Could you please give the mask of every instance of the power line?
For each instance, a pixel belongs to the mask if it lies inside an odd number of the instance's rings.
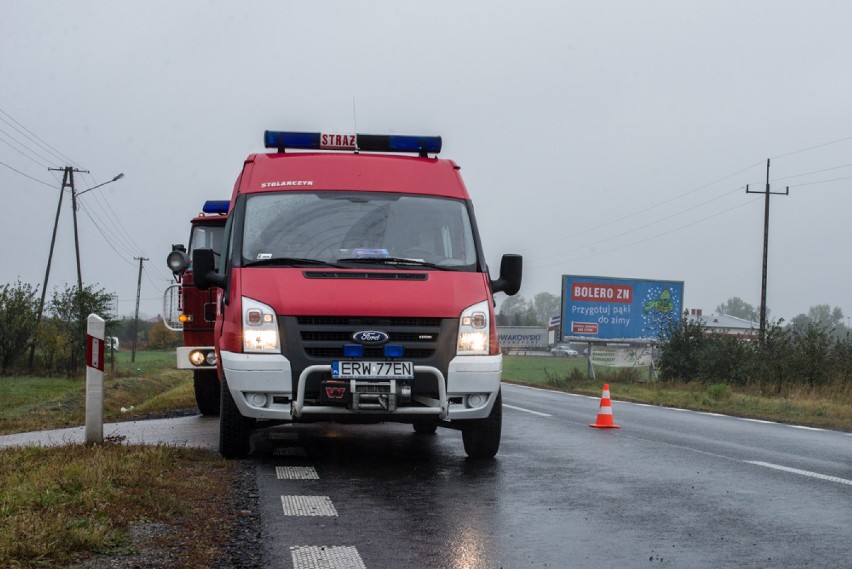
[[[845,164],[836,166],[802,173],[792,175],[773,178],[770,182],[785,180],[799,177],[836,170],[852,166],[852,163]]]
[[[799,187],[829,183],[846,180],[852,179],[852,176],[843,177],[825,180],[801,183],[788,186],[789,187]]]
[[[94,194],[93,197],[96,203],[106,210],[110,210],[106,214],[106,218],[116,230],[116,234],[129,248],[138,250],[138,247],[133,239],[128,232],[123,224],[117,222],[119,217],[111,206],[108,199],[102,194]]]
[[[105,234],[101,226],[91,215],[87,208],[81,206],[81,210],[87,215],[96,229],[101,235],[104,241],[116,254],[121,260],[133,266],[135,265],[128,260],[126,254],[118,251],[115,246],[112,239]]]
[[[151,284],[158,292],[162,293],[165,287],[161,284],[157,284],[152,276],[149,272],[149,268],[146,267],[144,271],[145,276]]]
[[[590,228],[552,240],[528,247],[521,251],[527,251],[536,248],[554,244],[589,232],[598,230],[642,214],[654,209],[668,204],[675,200],[683,198],[759,166],[764,163],[762,160],[758,162],[679,195],[662,201],[637,211]],[[781,158],[852,140],[852,136],[848,136],[842,138],[792,151],[772,158]],[[826,169],[822,171],[828,171],[841,168],[848,165],[844,165]],[[817,173],[821,171],[816,171],[812,173]]]
[[[731,191],[674,213],[671,216],[653,221],[646,224],[623,232],[604,239],[594,241],[594,245],[611,241],[615,239],[672,219],[676,216],[694,210],[732,194],[741,191],[745,187],[740,187]],[[536,259],[545,259],[558,256],[575,251],[583,249],[591,245],[591,244],[579,246],[571,249],[563,250],[553,254],[540,257],[536,257]]]
[[[671,203],[675,200],[681,199],[702,190],[745,172],[762,164],[761,161],[710,182],[679,195],[664,200],[640,210],[609,221],[605,223],[582,230],[547,242],[543,242],[526,248],[521,250],[523,252],[536,248],[546,246],[597,230],[601,229],[647,212],[651,210]]]
[[[56,186],[33,177],[3,162],[0,162],[0,165],[4,166],[25,177],[29,179],[49,187],[52,188],[56,188]]]
[[[78,166],[75,162],[56,149],[27,128],[1,108],[0,109],[0,114],[4,115],[21,128],[28,133],[31,137],[24,133],[5,119],[0,116],[0,121],[4,122],[34,142],[42,148],[61,160],[58,161],[74,164],[73,165]]]
[[[627,248],[633,247],[676,232],[685,229],[689,228],[709,220],[723,215],[751,204],[760,198],[757,198],[732,207],[722,211],[705,217],[688,224],[682,225],[667,231],[647,237],[647,238],[605,251],[595,253],[581,257],[544,265],[531,265],[531,267],[536,267],[541,268],[559,265],[565,263],[569,263],[594,257],[609,254]],[[739,192],[742,188],[737,189]]]
[[[772,159],[776,159],[786,157],[797,154],[820,148],[839,143],[847,141],[852,140],[852,136],[848,136],[842,138],[827,142],[808,147],[783,154],[775,156],[769,157]]]
[[[1,129],[0,128],[0,133],[11,139],[24,148],[27,152],[15,146],[6,140],[0,138],[0,142],[2,142],[26,158],[44,168],[49,168],[49,165],[36,159],[37,158],[44,160],[44,157],[40,156],[25,145]],[[31,155],[37,156],[35,158]]]
[[[115,223],[114,219],[108,216],[105,218],[109,221],[105,222],[95,210],[91,208],[91,203],[84,204],[80,201],[80,206],[97,227],[99,231],[110,244],[121,248],[124,252],[125,256],[132,257],[138,255],[139,250],[135,243],[125,241],[123,236],[119,235],[114,232]]]

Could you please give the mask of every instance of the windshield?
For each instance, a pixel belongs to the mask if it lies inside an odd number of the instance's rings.
[[[436,197],[364,192],[283,192],[250,195],[246,203],[242,253],[244,265],[285,263],[310,265],[319,262],[333,265],[362,264],[424,265],[473,271],[477,262],[471,222],[464,201]]]
[[[189,247],[189,256],[190,260],[195,249],[212,249],[214,252],[215,268],[219,268],[220,256],[223,245],[224,225],[199,225],[193,225],[191,233]]]

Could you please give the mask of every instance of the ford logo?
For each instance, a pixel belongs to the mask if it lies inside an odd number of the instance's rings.
[[[352,339],[356,342],[363,345],[378,345],[386,343],[390,338],[387,333],[380,331],[359,331],[352,334]]]

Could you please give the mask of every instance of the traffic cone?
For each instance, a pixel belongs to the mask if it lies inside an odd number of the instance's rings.
[[[610,396],[609,388],[608,384],[604,384],[601,399],[599,413],[598,412],[596,423],[588,425],[591,427],[598,428],[620,428],[620,426],[614,424]]]

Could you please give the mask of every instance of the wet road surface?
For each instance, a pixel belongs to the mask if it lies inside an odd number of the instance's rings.
[[[320,424],[276,427],[256,433],[253,457],[258,479],[265,567],[290,569],[477,568],[726,567],[852,567],[852,434],[819,430],[619,402],[614,392],[613,413],[620,430],[589,429],[599,409],[599,399],[504,384],[504,425],[501,449],[494,461],[471,461],[464,456],[460,432],[441,429],[434,435],[417,435],[409,425],[342,426]],[[218,438],[218,419],[198,417],[106,424],[104,434],[131,442],[180,444],[215,449]],[[83,428],[0,436],[0,445],[82,443]]]
[[[463,568],[568,567],[848,567],[852,558],[852,436],[844,433],[798,429],[788,426],[614,402],[614,417],[621,430],[590,429],[599,407],[597,399],[504,385],[504,435],[496,460],[480,462],[465,459],[459,432],[441,429],[434,435],[416,435],[408,425],[347,426],[311,425],[281,427],[261,433],[254,456],[257,466],[267,567]]]

